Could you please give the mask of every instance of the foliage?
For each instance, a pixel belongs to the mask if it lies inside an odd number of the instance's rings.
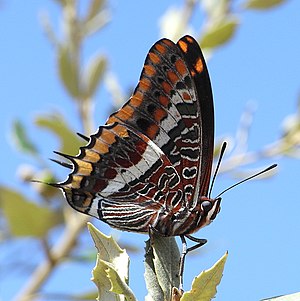
[[[72,261],[72,254],[80,243],[80,236],[89,218],[80,216],[65,205],[57,191],[50,187],[30,182],[34,178],[48,183],[55,182],[55,171],[50,168],[40,152],[37,140],[33,141],[22,122],[16,119],[12,127],[12,136],[19,151],[30,156],[35,160],[35,167],[24,170],[20,174],[23,180],[37,191],[38,198],[32,199],[11,187],[0,186],[0,204],[6,228],[2,232],[2,239],[7,243],[12,237],[15,241],[26,236],[42,242],[45,258],[35,268],[24,287],[19,293],[16,300],[34,300],[46,281],[66,258]],[[92,115],[95,95],[107,75],[107,57],[100,53],[92,55],[86,64],[82,63],[82,53],[86,40],[99,33],[110,20],[108,5],[104,0],[89,0],[84,12],[79,13],[79,4],[74,0],[55,0],[62,14],[63,33],[61,38],[54,30],[48,18],[43,19],[44,30],[54,47],[58,74],[64,88],[76,107],[85,133],[90,133],[94,127]],[[176,289],[178,285],[177,268],[180,254],[174,239],[155,237],[152,248],[148,245],[145,260],[145,278],[148,290],[147,300],[211,300],[216,293],[216,287],[221,279],[227,254],[222,257],[211,269],[203,272],[194,280],[191,291],[182,294]],[[98,292],[100,300],[136,300],[128,284],[128,269],[129,259],[125,251],[120,249],[112,239],[98,232],[92,225],[88,226],[98,251],[96,267],[93,271],[93,280],[98,288]],[[217,48],[229,42],[242,24],[239,10],[234,11],[231,0],[202,0],[202,6],[206,21],[202,28],[192,28],[205,51],[211,54]],[[278,140],[255,153],[246,150],[242,155],[244,164],[275,156],[279,154],[296,157],[300,155],[299,147],[300,123],[299,112],[286,119],[283,134]],[[51,133],[59,139],[61,152],[75,155],[82,143],[64,117],[59,113],[39,115],[35,121],[36,126]],[[161,33],[175,40],[191,28],[191,20],[194,12],[199,9],[197,1],[186,0],[181,8],[170,8],[161,19]],[[249,0],[242,3],[243,10],[266,10],[284,2],[283,0]],[[240,157],[231,156],[224,162],[222,172],[231,171],[242,165]],[[49,234],[59,224],[63,229],[61,235],[52,241]],[[114,82],[110,86],[112,95],[119,95],[119,83]],[[291,296],[266,300],[293,300]],[[243,128],[243,135],[247,138],[249,127]],[[82,294],[76,298],[88,298],[88,294]],[[237,149],[240,142],[236,141]],[[30,217],[30,223],[26,222]]]

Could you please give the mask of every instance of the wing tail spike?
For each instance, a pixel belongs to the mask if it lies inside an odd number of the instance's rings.
[[[53,151],[54,153],[67,159],[72,161],[74,158],[73,156],[59,152],[60,151]]]
[[[50,160],[64,167],[69,169],[73,169],[73,165],[71,164],[69,164],[65,162],[50,158]]]
[[[78,132],[77,131],[77,135],[84,140],[88,142],[89,142],[90,138]]]

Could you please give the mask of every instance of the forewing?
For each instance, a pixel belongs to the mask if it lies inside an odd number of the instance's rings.
[[[197,106],[198,111],[196,119],[199,126],[199,134],[198,155],[199,159],[197,169],[198,171],[194,194],[195,202],[201,196],[207,196],[209,187],[213,160],[214,140],[214,111],[212,89],[208,71],[204,57],[198,44],[195,39],[190,36],[185,36],[178,41],[177,45],[182,51],[193,81],[193,85],[196,92]]]
[[[192,196],[207,193],[210,174],[213,145],[213,113],[210,83],[203,56],[197,43],[193,38],[186,36],[175,44],[167,39],[162,39],[153,45],[147,56],[139,82],[131,98],[122,108],[108,119],[107,123],[117,122],[128,124],[151,139],[163,152],[168,158],[179,174],[184,188],[184,197],[179,200],[177,206],[193,206],[191,202]],[[207,116],[211,120],[204,120]]]

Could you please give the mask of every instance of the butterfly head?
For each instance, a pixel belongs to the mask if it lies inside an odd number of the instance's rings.
[[[201,227],[205,226],[209,224],[215,219],[217,215],[220,211],[221,207],[220,206],[221,202],[221,198],[219,197],[215,199],[206,197],[201,197],[200,200],[200,207],[201,225],[202,223]]]

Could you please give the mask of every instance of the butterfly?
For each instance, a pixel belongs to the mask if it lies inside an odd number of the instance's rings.
[[[121,230],[148,233],[150,229],[163,236],[186,236],[209,224],[216,216],[220,209],[221,198],[213,199],[208,196],[208,192],[212,167],[214,143],[214,110],[211,84],[206,64],[198,43],[193,37],[185,35],[176,44],[169,39],[161,39],[152,46],[146,58],[139,82],[129,100],[116,112],[110,115],[105,125],[99,127],[98,131],[88,138],[88,144],[80,149],[79,155],[74,157],[56,152],[69,160],[72,164],[62,164],[73,169],[66,181],[56,184],[62,189],[69,204],[76,210],[95,217],[116,228]]]

